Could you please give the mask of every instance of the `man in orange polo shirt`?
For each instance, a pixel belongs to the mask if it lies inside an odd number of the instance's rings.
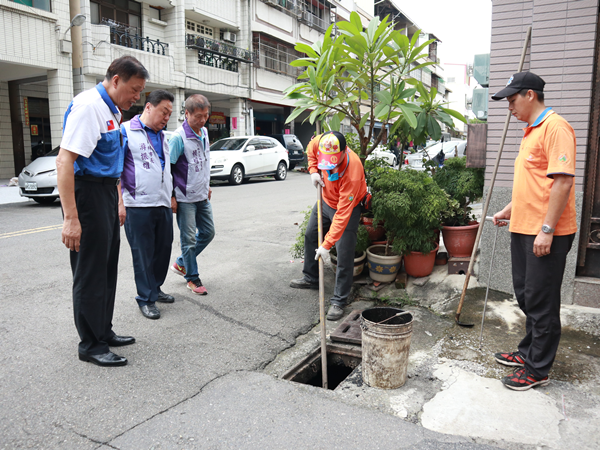
[[[305,289],[318,289],[318,258],[327,255],[333,245],[335,245],[338,259],[334,292],[327,316],[328,321],[341,319],[353,282],[354,254],[361,211],[360,204],[367,192],[363,166],[357,154],[347,147],[345,137],[340,132],[327,132],[312,139],[307,148],[308,163],[312,182],[315,187],[323,186],[323,198],[322,211],[323,229],[326,233],[322,245],[318,247],[318,226],[317,205],[314,206],[305,235],[305,255],[303,273],[303,278],[291,282],[290,287]],[[322,179],[321,171],[325,172]]]
[[[530,72],[519,72],[510,78],[506,87],[491,98],[496,100],[507,98],[509,109],[517,119],[528,123],[515,164],[512,200],[504,209],[494,215],[494,225],[504,226],[503,218],[510,221],[513,287],[519,306],[526,316],[526,335],[520,343],[516,352],[495,354],[496,361],[504,365],[518,367],[513,374],[501,380],[506,387],[516,390],[526,390],[538,385],[544,386],[549,383],[548,374],[554,361],[561,335],[560,310],[561,299],[560,294],[566,259],[577,230],[574,187],[576,144],[575,134],[569,123],[545,105],[543,90],[545,83],[540,77]]]

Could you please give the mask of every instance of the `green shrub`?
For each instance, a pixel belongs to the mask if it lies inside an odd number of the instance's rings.
[[[305,211],[301,211],[304,217],[303,220],[299,225],[299,229],[297,234],[296,239],[293,245],[290,249],[291,256],[295,259],[304,258],[304,239],[306,232],[307,227],[312,211],[313,207],[309,207]]]
[[[484,184],[484,169],[466,168],[466,156],[461,158],[451,158],[445,161],[443,167],[436,170],[433,176],[434,181],[448,194],[453,201],[449,204],[449,208],[443,213],[443,223],[448,226],[467,225],[474,217],[470,206],[471,202],[482,197]]]
[[[427,253],[435,248],[435,230],[441,227],[441,213],[448,208],[449,200],[447,195],[433,180],[427,173],[408,169],[390,171],[383,174],[375,181],[375,192],[373,196],[373,208],[376,221],[385,220],[384,226],[389,240],[393,240],[392,249],[399,254],[407,254],[413,251]]]

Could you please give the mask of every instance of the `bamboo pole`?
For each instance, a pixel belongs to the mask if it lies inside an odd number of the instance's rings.
[[[482,213],[482,218],[480,221],[468,269],[466,275],[461,296],[455,318],[456,323],[462,326],[472,327],[474,324],[464,324],[459,320],[467,289],[474,263],[475,257],[479,244],[493,190],[502,153],[510,121],[511,112],[507,111],[504,127],[499,150],[495,163],[494,170],[491,178],[490,187],[486,199]],[[523,67],[528,47],[531,38],[532,28],[530,25],[527,31],[526,37],[523,45],[521,57],[517,73],[521,72]]]
[[[325,299],[324,298],[324,264],[323,260],[320,256],[318,261],[319,277],[319,299],[320,321],[321,349],[322,384],[323,389],[328,389],[327,358],[326,335]],[[322,246],[323,238],[322,209],[322,187],[319,183],[317,191],[318,193],[317,203],[318,223],[318,246]],[[305,257],[313,257],[310,255],[305,255]]]

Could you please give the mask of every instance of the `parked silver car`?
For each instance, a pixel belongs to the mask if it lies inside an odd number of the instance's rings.
[[[457,156],[462,157],[466,155],[467,140],[454,140],[443,143],[436,143],[422,150],[407,156],[405,162],[405,166],[412,169],[420,171],[424,170],[423,160],[427,161],[436,157],[443,148],[444,154],[444,158],[447,159]]]
[[[43,204],[49,204],[54,202],[59,196],[57,184],[57,180],[56,159],[60,148],[56,147],[55,149],[43,156],[39,157],[24,168],[18,177],[19,194],[23,197],[31,198],[38,203]]]
[[[211,170],[211,179],[222,180],[228,180],[230,184],[237,185],[251,177],[274,175],[276,180],[285,180],[289,163],[288,153],[278,140],[264,136],[240,136],[238,137],[224,138],[212,144],[210,148]]]
[[[385,146],[379,145],[367,156],[366,160],[371,160],[375,158],[380,158],[385,160],[390,166],[395,167],[397,164],[397,160],[396,155]]]

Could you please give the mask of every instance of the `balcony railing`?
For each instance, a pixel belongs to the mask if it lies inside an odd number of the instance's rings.
[[[309,11],[303,11],[301,16],[299,18],[300,21],[306,23],[309,27],[316,28],[323,32],[328,28],[331,22],[330,20],[321,19],[321,18]]]
[[[260,0],[264,3],[268,4],[272,6],[279,7],[279,9],[285,12],[289,12],[291,16],[292,15],[297,16],[302,10],[300,6],[296,0]]]
[[[193,34],[186,34],[186,48],[191,49],[198,50],[198,60],[199,64],[210,66],[234,72],[238,72],[239,68],[238,66],[239,62],[248,63],[254,63],[254,52],[244,49],[216,40]]]
[[[319,6],[317,7],[314,2],[305,2],[301,0],[261,0],[262,2],[272,6],[289,15],[296,18],[310,27],[318,29],[323,32],[327,29],[332,22],[335,22],[335,6],[326,0],[316,0]],[[323,18],[318,16],[314,11],[321,11]]]
[[[166,51],[168,48],[168,43],[161,42],[158,40],[153,40],[148,37],[142,37],[136,33],[132,34],[127,30],[123,30],[118,27],[110,26],[110,42],[113,44],[125,47],[148,52],[160,55],[166,55]]]

